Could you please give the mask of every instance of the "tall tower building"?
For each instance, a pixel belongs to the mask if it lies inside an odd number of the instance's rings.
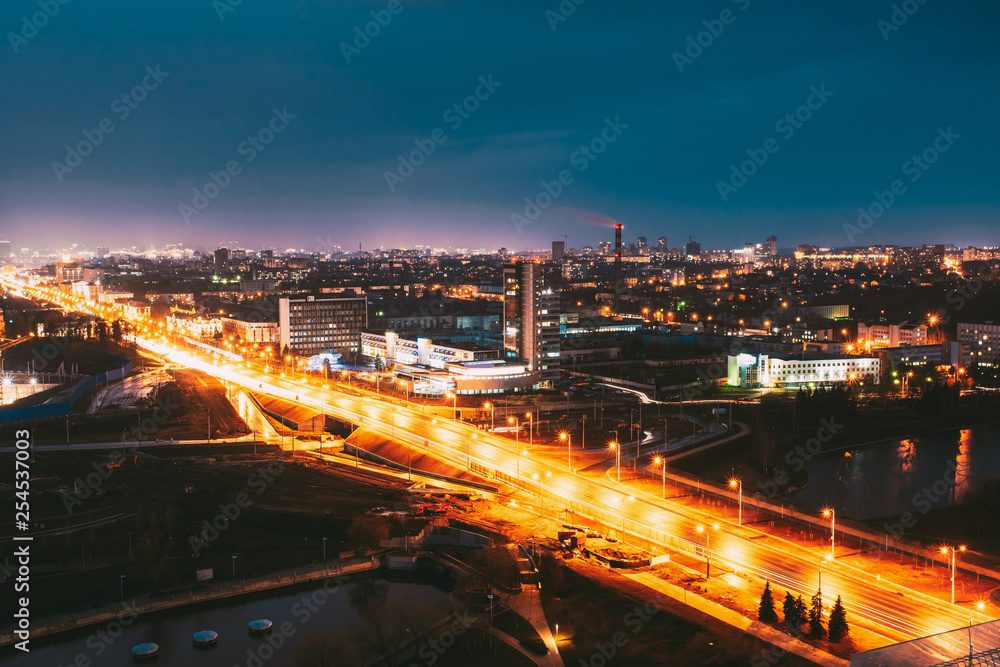
[[[0,264],[4,264],[10,261],[11,255],[11,245],[9,241],[6,237],[0,237]]]
[[[772,235],[767,238],[766,243],[767,255],[770,257],[775,257],[777,254],[777,237]]]
[[[614,272],[614,279],[615,309],[617,315],[620,304],[620,294],[623,288],[622,267],[621,261],[622,253],[622,233],[623,225],[616,223],[615,228]]]
[[[657,246],[659,250],[664,250],[664,251],[669,249],[668,240],[667,236],[662,236],[657,239]]]
[[[551,261],[561,261],[565,253],[565,241],[552,241]]]
[[[530,371],[538,372],[540,384],[550,386],[559,381],[560,349],[560,336],[559,325],[560,307],[559,294],[546,285],[541,267],[529,262],[517,262],[504,265],[503,273],[504,295],[504,353],[507,358],[516,359],[524,363]]]
[[[228,267],[230,259],[230,250],[226,247],[218,248],[214,253],[214,264],[216,273],[223,273]]]

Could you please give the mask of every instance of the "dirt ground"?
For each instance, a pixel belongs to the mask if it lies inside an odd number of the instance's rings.
[[[216,380],[202,373],[171,368],[162,373],[162,384],[143,382],[143,396],[122,400],[122,394],[129,395],[128,383],[137,383],[138,371],[126,378],[126,390],[112,393],[123,405],[112,400],[97,413],[90,413],[90,406],[100,390],[96,389],[89,391],[77,401],[70,416],[34,421],[29,425],[36,445],[67,444],[67,431],[71,443],[119,442],[125,439],[130,445],[143,441],[205,439],[211,426],[212,438],[230,438],[248,434],[250,430],[225,398],[225,388]],[[0,430],[0,438],[8,431],[24,427],[13,425]]]
[[[130,597],[153,591],[163,592],[193,586],[196,570],[213,569],[215,581],[241,578],[321,561],[325,536],[327,558],[354,548],[355,539],[350,529],[353,519],[372,507],[391,505],[401,498],[399,483],[355,473],[351,468],[302,463],[279,457],[275,448],[260,446],[256,457],[248,445],[241,448],[202,448],[157,448],[121,459],[119,452],[37,454],[32,465],[32,606],[36,618],[98,606],[120,600],[120,575],[125,574],[124,594]],[[10,514],[2,533],[13,533]],[[7,610],[13,599],[5,597],[1,605]],[[108,469],[108,461],[121,463]]]

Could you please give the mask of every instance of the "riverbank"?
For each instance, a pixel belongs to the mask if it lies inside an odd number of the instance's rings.
[[[383,555],[372,555],[364,558],[348,559],[329,565],[310,567],[253,578],[236,583],[221,584],[194,591],[164,597],[152,595],[139,597],[124,603],[110,605],[82,614],[70,614],[38,620],[31,626],[31,639],[76,630],[130,616],[138,616],[197,604],[250,595],[318,581],[322,581],[325,588],[335,587],[347,582],[352,575],[374,571],[385,567]],[[0,634],[0,647],[16,642],[12,629],[5,629]]]

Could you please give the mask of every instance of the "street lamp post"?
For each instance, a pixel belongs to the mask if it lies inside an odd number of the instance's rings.
[[[625,528],[626,524],[625,513],[626,501],[633,501],[635,500],[634,496],[622,496],[622,531],[621,540],[624,544],[626,533]]]
[[[533,412],[528,412],[524,414],[529,420],[529,447],[533,447]]]
[[[825,517],[829,516],[831,519],[831,544],[830,555],[831,559],[835,557],[835,510],[831,508],[823,510],[823,516]]]
[[[567,459],[568,471],[572,473],[571,456],[571,436],[566,432],[562,432],[559,439],[567,441]]]
[[[947,555],[950,551],[951,557],[951,603],[955,605],[955,593],[956,571],[956,548],[946,546],[941,548],[941,554]],[[958,547],[957,551],[964,552],[967,546],[963,545]]]
[[[322,540],[323,552],[323,559],[325,562],[326,558],[326,546],[327,538],[323,536]]]
[[[968,665],[972,666],[973,662],[973,647],[971,631],[972,623],[972,608],[970,605],[969,616],[970,619],[969,624],[969,656]],[[975,606],[978,611],[982,612],[985,606],[984,602],[978,601]]]
[[[471,439],[476,439],[478,434],[471,434],[469,438],[467,438],[467,467],[471,470]]]
[[[615,451],[616,455],[616,467],[617,481],[620,482],[620,446],[618,442],[613,442],[609,444],[610,448]]]
[[[702,525],[698,525],[696,529],[698,533],[705,533],[706,537],[706,579],[710,578],[710,564],[711,560],[710,543],[710,539],[711,531]],[[712,530],[718,530],[719,526],[718,524],[713,524]]]
[[[237,557],[237,555],[232,555],[232,575],[234,579],[235,577],[235,564]]]
[[[654,458],[654,463],[655,463],[661,466],[661,478],[662,476],[661,485],[661,494],[663,499],[665,499],[665,478],[666,462],[666,458],[658,456]]]
[[[495,405],[488,402],[484,404],[484,408],[490,410],[491,414],[491,432],[495,431]]]
[[[508,417],[508,424],[514,425],[515,429],[515,434],[517,447],[519,451],[519,434],[520,426],[519,422],[516,418],[512,417]]]
[[[731,488],[738,488],[739,492],[739,517],[738,521],[739,525],[742,525],[742,480],[738,478],[734,478],[729,480],[729,484]]]
[[[123,586],[124,580],[126,576],[127,575],[123,574],[121,575],[120,576],[120,599],[124,599],[123,590]]]

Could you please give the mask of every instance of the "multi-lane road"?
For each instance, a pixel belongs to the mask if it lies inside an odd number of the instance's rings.
[[[411,447],[423,449],[463,467],[471,464],[515,478],[521,486],[562,507],[567,507],[612,526],[624,526],[626,533],[669,548],[710,555],[713,562],[762,580],[769,579],[776,587],[811,596],[822,583],[822,593],[827,604],[839,595],[854,620],[892,640],[911,639],[968,625],[970,610],[882,580],[877,572],[863,572],[836,560],[826,560],[814,551],[707,513],[639,492],[599,474],[592,476],[575,473],[570,451],[556,454],[522,450],[509,440],[477,429],[472,425],[430,414],[418,405],[408,405],[376,396],[341,392],[301,378],[294,381],[200,352],[177,348],[160,337],[138,336],[135,341],[143,348],[173,363],[197,369],[249,389],[325,411],[335,418],[370,429]],[[991,619],[974,611],[975,623]]]

